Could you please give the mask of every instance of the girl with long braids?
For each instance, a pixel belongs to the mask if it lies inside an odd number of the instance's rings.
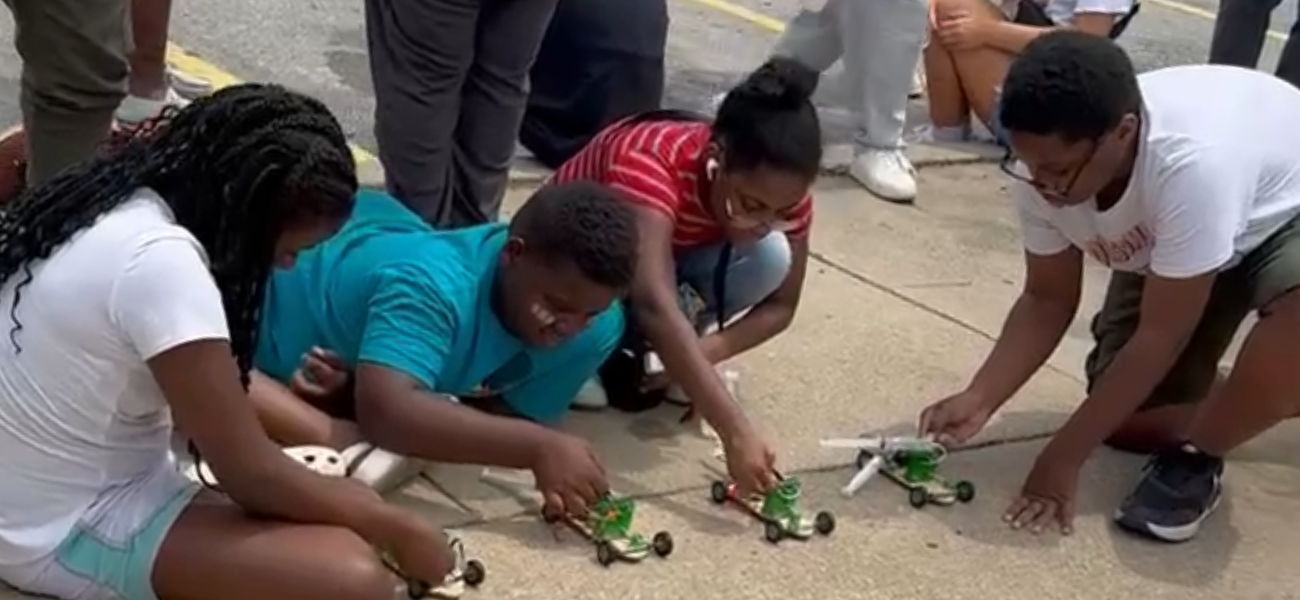
[[[290,459],[264,434],[245,395],[266,282],[274,265],[291,265],[297,253],[331,235],[350,216],[357,184],[351,154],[337,122],[321,103],[275,86],[246,85],[230,88],[149,123],[149,132],[27,191],[0,212],[0,320],[0,434],[0,580],[22,590],[72,600],[391,600],[398,581],[377,559],[373,547],[383,547],[411,577],[440,582],[450,566],[445,537],[430,522],[387,504],[356,481],[319,476]],[[227,497],[192,483],[177,471],[170,455],[173,417],[218,475]]]

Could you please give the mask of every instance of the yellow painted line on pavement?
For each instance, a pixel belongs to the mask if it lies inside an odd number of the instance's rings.
[[[167,61],[173,69],[188,75],[206,80],[212,84],[214,90],[240,84],[243,80],[214,64],[193,53],[189,52],[178,46],[169,43],[167,51]],[[365,150],[350,144],[355,161],[360,164],[371,163],[377,163],[377,157]]]
[[[783,32],[786,24],[782,21],[725,0],[686,0],[689,2],[708,9],[740,19],[758,27],[778,34]],[[1212,21],[1217,17],[1214,12],[1189,4],[1173,0],[1141,0],[1145,2],[1156,5],[1188,15]],[[1283,42],[1287,41],[1287,34],[1272,30],[1267,30],[1267,36],[1272,39]]]

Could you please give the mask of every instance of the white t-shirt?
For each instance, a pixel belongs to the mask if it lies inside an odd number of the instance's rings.
[[[1077,14],[1106,14],[1115,15],[1117,19],[1131,12],[1135,3],[1134,0],[1035,0],[1042,6],[1047,16],[1058,26],[1065,26],[1072,25]],[[1005,15],[1010,19],[1014,19],[1019,8],[1019,0],[1001,0],[1000,4]]]
[[[170,464],[171,419],[168,406],[146,364],[150,358],[191,341],[230,337],[219,292],[211,276],[203,248],[187,230],[175,224],[170,208],[153,191],[144,189],[54,251],[50,259],[32,264],[30,281],[20,289],[20,301],[14,311],[15,286],[26,278],[21,270],[0,286],[0,567],[25,565],[51,554],[98,495],[110,488],[132,482]],[[22,329],[13,332],[15,317]]]
[[[1030,185],[1016,180],[1011,189],[1020,214],[1026,250],[1035,254],[1052,255],[1074,245],[1104,265],[1120,271],[1151,272],[1169,278],[1187,278],[1229,268],[1300,212],[1300,146],[1294,139],[1300,128],[1300,90],[1273,76],[1256,70],[1225,66],[1197,65],[1166,68],[1138,75],[1144,103],[1143,133],[1129,186],[1111,209],[1099,213],[1093,201],[1061,209],[1047,204]]]

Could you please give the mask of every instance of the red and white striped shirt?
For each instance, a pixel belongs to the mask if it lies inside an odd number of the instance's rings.
[[[660,212],[672,220],[674,227],[672,240],[674,247],[683,248],[717,243],[725,239],[725,230],[699,196],[700,157],[711,139],[710,124],[702,122],[664,120],[626,124],[622,121],[613,124],[600,133],[580,152],[560,167],[551,180],[556,183],[580,180],[598,181],[620,191],[631,201]],[[793,207],[786,218],[795,224],[786,234],[794,238],[806,237],[812,224],[812,203],[810,195]]]

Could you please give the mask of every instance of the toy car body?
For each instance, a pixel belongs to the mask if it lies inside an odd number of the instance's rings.
[[[842,438],[822,440],[823,447],[855,450],[857,471],[841,492],[851,497],[879,472],[909,491],[909,503],[918,509],[930,504],[950,505],[956,502],[970,502],[975,496],[975,486],[967,481],[951,481],[937,473],[938,466],[947,454],[946,448],[932,439],[912,436],[883,437],[879,436],[864,436],[856,438]]]
[[[887,477],[908,490],[908,501],[913,507],[921,508],[929,504],[950,505],[958,502],[967,503],[975,497],[975,487],[971,482],[963,480],[951,481],[937,473],[937,467],[942,457],[940,451],[922,448],[909,448],[900,450],[887,457],[880,470]],[[856,464],[862,470],[875,456],[871,452],[864,450],[858,454]]]
[[[803,484],[796,478],[785,478],[766,494],[751,498],[743,498],[738,495],[735,485],[720,481],[714,481],[711,486],[711,499],[718,504],[733,503],[764,524],[764,538],[775,545],[787,537],[806,541],[815,534],[828,535],[835,529],[835,520],[832,514],[826,511],[818,512],[810,519],[799,507]]]
[[[407,580],[407,595],[413,600],[419,600],[425,598],[433,598],[445,600],[455,600],[461,598],[468,588],[477,588],[486,578],[486,569],[480,561],[466,558],[463,544],[460,539],[452,537],[449,544],[454,560],[453,569],[436,588],[426,583],[414,580]],[[385,555],[383,559],[386,565],[400,575],[401,571],[391,558]]]
[[[653,553],[660,557],[668,557],[674,551],[674,540],[667,531],[659,531],[649,539],[632,530],[635,514],[635,502],[632,498],[618,497],[611,494],[606,496],[590,509],[585,518],[565,517],[564,522],[595,545],[597,562],[603,566],[611,566],[615,561],[639,562]]]

